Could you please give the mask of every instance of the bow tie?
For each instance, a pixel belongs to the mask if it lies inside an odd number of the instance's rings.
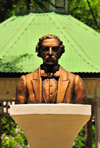
[[[50,77],[48,78],[53,77],[60,77],[59,71],[57,71],[54,73],[45,73],[45,70],[41,70],[41,77]]]

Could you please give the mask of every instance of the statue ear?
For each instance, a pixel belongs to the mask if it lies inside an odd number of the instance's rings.
[[[64,46],[65,45],[61,45],[60,48],[60,52],[59,59],[65,51]]]
[[[42,58],[41,51],[39,48],[37,56]]]
[[[64,44],[63,46],[62,44],[60,47],[62,51],[63,54],[65,51],[64,47],[65,48]]]
[[[59,59],[62,55],[62,50],[59,56]]]
[[[37,52],[39,52],[39,48],[38,43],[35,50]]]
[[[38,52],[37,56],[40,57],[42,57],[40,52]]]

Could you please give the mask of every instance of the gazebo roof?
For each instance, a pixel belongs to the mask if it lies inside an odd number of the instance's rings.
[[[42,62],[41,58],[37,57],[37,53],[35,52],[35,48],[39,38],[47,34],[51,34],[59,36],[60,38],[63,42],[65,46],[65,53],[64,53],[59,61],[59,64],[63,66],[67,71],[81,73],[85,72],[86,73],[99,73],[100,71],[100,34],[98,33],[94,30],[70,15],[65,15],[59,14],[52,12],[48,13],[31,13],[27,15],[21,16],[13,16],[7,20],[0,24],[0,72],[31,72],[35,70]]]

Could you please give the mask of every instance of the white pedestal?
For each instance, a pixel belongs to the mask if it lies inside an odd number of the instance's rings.
[[[87,122],[90,118],[91,114],[91,106],[89,105],[66,104],[25,104],[23,105],[11,105],[10,108],[10,114],[12,117],[19,125],[22,129],[28,141],[30,148],[72,148],[73,143],[77,135],[81,129]]]

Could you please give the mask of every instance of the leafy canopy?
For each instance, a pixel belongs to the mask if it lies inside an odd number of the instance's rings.
[[[94,0],[96,1],[92,0],[69,0],[69,7],[67,8],[69,8],[68,12],[69,10],[69,14],[81,21],[94,29],[99,32],[100,32],[100,0]]]

